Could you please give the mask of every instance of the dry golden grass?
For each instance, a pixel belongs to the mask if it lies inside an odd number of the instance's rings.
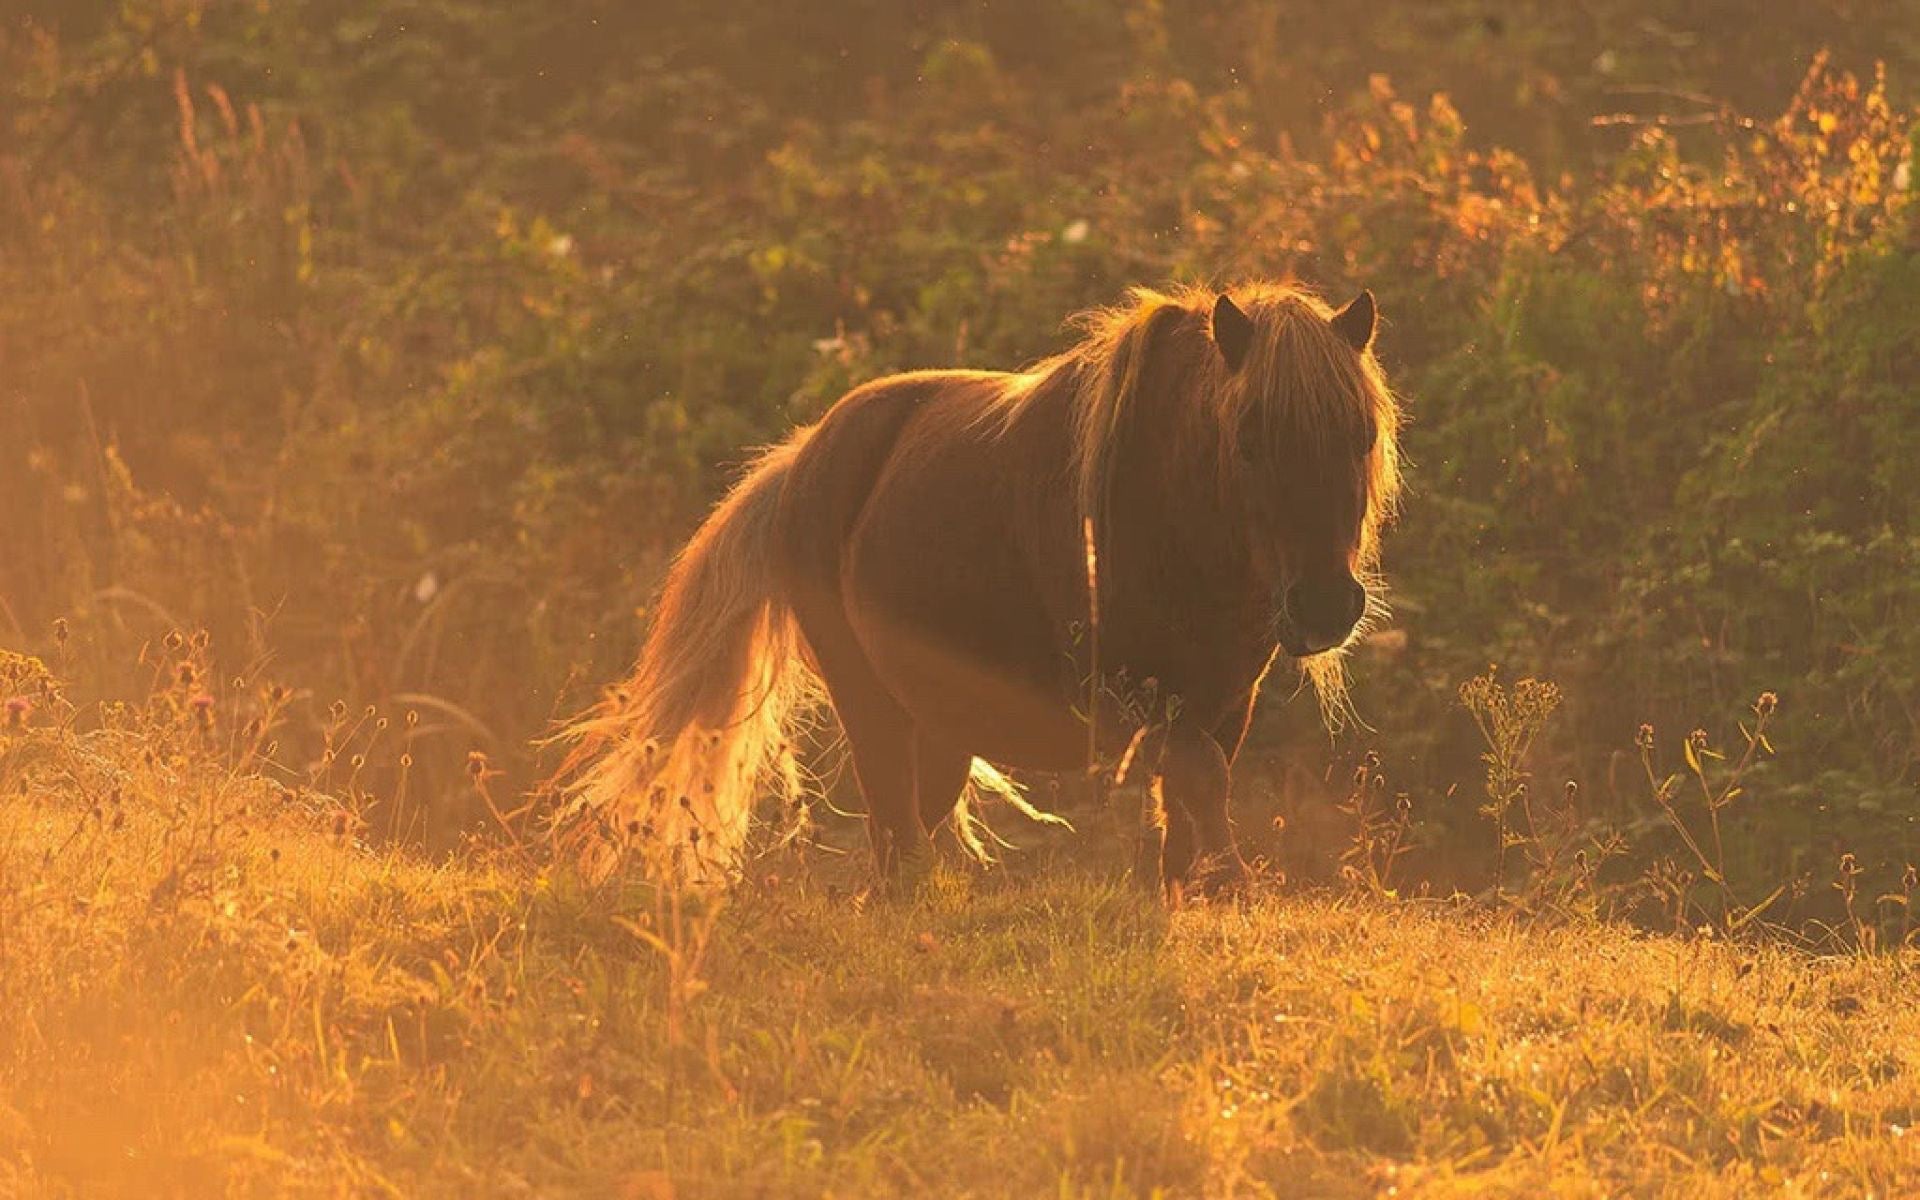
[[[1219,1196],[1884,1195],[1920,1189],[1920,1157],[1907,1130],[1920,1110],[1920,1021],[1912,953],[1822,958],[1774,946],[1648,936],[1615,925],[1526,922],[1457,906],[1277,893],[1241,906],[1167,908],[1071,859],[1042,854],[988,876],[939,869],[912,901],[870,901],[829,878],[852,869],[798,856],[766,865],[722,906],[630,888],[595,891],[516,855],[479,849],[440,865],[362,847],[327,806],[189,756],[150,755],[137,737],[43,732],[0,748],[0,1074],[0,1193],[31,1195]]]

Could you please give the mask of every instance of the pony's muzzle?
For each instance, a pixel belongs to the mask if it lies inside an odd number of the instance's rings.
[[[1345,642],[1364,615],[1367,597],[1364,587],[1350,575],[1302,580],[1287,589],[1283,613],[1281,646],[1292,657],[1304,657],[1334,649]]]

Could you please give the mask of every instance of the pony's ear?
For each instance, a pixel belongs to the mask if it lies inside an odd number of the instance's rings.
[[[1357,351],[1364,352],[1370,345],[1374,336],[1377,320],[1377,312],[1373,295],[1370,290],[1364,290],[1356,298],[1332,317],[1330,322],[1335,331]]]
[[[1252,344],[1254,326],[1252,320],[1223,292],[1218,297],[1212,314],[1211,329],[1213,339],[1231,371],[1237,372],[1244,363]]]

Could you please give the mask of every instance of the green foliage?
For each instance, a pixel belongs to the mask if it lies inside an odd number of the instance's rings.
[[[1698,5],[1687,28],[1633,0],[1576,6],[1382,3],[1362,13],[1183,3],[770,7],[721,19],[702,6],[411,0],[373,12],[332,0],[31,5],[0,36],[0,634],[28,650],[64,615],[96,681],[165,629],[207,626],[228,655],[311,685],[285,711],[288,750],[325,751],[328,696],[437,713],[410,739],[415,793],[470,813],[465,753],[478,745],[522,783],[537,769],[527,740],[625,666],[657,570],[750,446],[818,414],[851,384],[897,368],[951,364],[1014,366],[1062,346],[1062,317],[1139,281],[1296,274],[1337,294],[1372,285],[1387,319],[1381,346],[1410,405],[1414,490],[1388,555],[1404,649],[1362,651],[1357,698],[1397,779],[1422,798],[1474,776],[1480,743],[1453,705],[1454,684],[1494,661],[1562,684],[1564,717],[1536,749],[1544,775],[1587,780],[1585,802],[1620,817],[1646,799],[1613,767],[1641,720],[1678,728],[1777,688],[1782,760],[1755,766],[1736,822],[1744,878],[1824,872],[1843,843],[1881,888],[1913,861],[1920,552],[1909,466],[1920,447],[1914,310],[1920,294],[1909,109],[1899,90],[1920,75],[1912,0],[1865,18],[1837,0],[1754,16],[1743,4]],[[1423,803],[1411,839],[1431,879],[1470,878],[1485,840],[1470,807]],[[1777,89],[1820,39],[1835,47],[1791,97]],[[1282,712],[1260,736],[1303,735],[1313,717]]]

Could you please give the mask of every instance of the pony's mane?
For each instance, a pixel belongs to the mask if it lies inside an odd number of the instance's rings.
[[[1369,425],[1375,434],[1367,462],[1367,505],[1362,519],[1357,573],[1369,589],[1369,612],[1349,644],[1384,614],[1377,571],[1382,529],[1395,511],[1400,489],[1399,408],[1372,350],[1357,355],[1329,323],[1336,310],[1308,289],[1286,284],[1257,281],[1225,289],[1252,321],[1256,336],[1240,369],[1231,373],[1211,337],[1211,314],[1219,292],[1194,285],[1160,291],[1136,286],[1120,305],[1084,312],[1071,321],[1084,335],[1075,346],[1016,375],[1005,390],[1001,419],[1010,423],[1024,406],[1062,386],[1071,390],[1071,469],[1081,516],[1092,521],[1098,538],[1103,528],[1117,444],[1150,367],[1156,379],[1178,379],[1182,403],[1200,431],[1217,439],[1222,472],[1237,470],[1237,439],[1253,406],[1283,398],[1285,410],[1259,414],[1266,421],[1284,422],[1289,435],[1309,454],[1345,443]],[[1303,667],[1335,724],[1348,712],[1340,652],[1305,659]]]

